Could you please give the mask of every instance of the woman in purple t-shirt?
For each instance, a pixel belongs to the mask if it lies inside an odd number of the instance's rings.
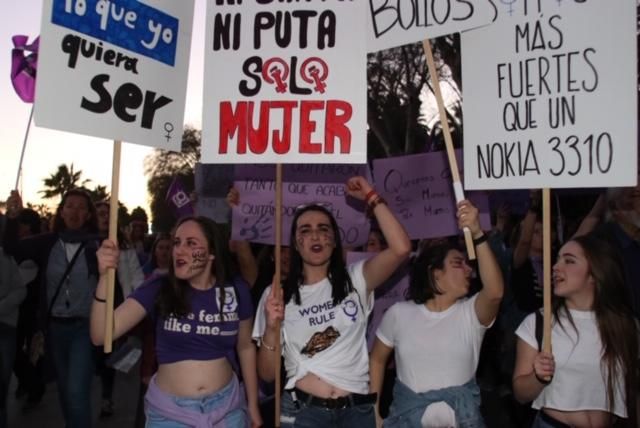
[[[253,309],[248,285],[240,279],[229,275],[230,262],[227,244],[215,222],[203,217],[190,217],[179,221],[174,233],[171,267],[167,276],[154,278],[134,291],[114,312],[114,339],[118,338],[148,315],[155,323],[156,349],[159,366],[157,374],[152,378],[145,398],[146,406],[147,426],[155,428],[202,427],[241,427],[262,425],[257,400],[256,351],[251,339],[252,317]],[[105,301],[108,269],[117,267],[118,249],[112,241],[105,240],[98,252],[100,278],[91,312],[91,334],[93,342],[97,345],[104,343]],[[247,394],[248,406],[228,358],[235,352],[238,356]]]

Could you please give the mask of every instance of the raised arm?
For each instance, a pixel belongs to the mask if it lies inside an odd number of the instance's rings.
[[[607,205],[606,202],[606,193],[601,193],[588,214],[584,218],[581,222],[578,228],[573,236],[574,238],[580,236],[585,235],[594,230],[602,221],[604,217],[606,210]]]
[[[518,268],[522,266],[529,256],[530,249],[536,221],[538,217],[538,213],[540,206],[540,198],[539,191],[532,191],[530,198],[530,207],[520,225],[520,232],[518,241],[514,249],[513,256],[513,267]]]
[[[247,241],[230,240],[229,247],[232,253],[235,254],[241,276],[242,276],[252,289],[258,277],[258,268],[257,261],[251,249],[250,243]],[[239,192],[235,187],[231,187],[228,192],[226,197],[226,201],[231,210],[235,209],[239,203]]]
[[[478,209],[468,200],[463,200],[458,205],[458,210],[457,214],[459,227],[461,228],[468,227],[472,234],[475,246],[480,277],[482,284],[482,288],[478,294],[475,304],[475,309],[479,322],[487,327],[496,317],[504,291],[504,286],[502,273],[485,235],[480,226]]]
[[[409,256],[411,249],[411,243],[405,230],[388,207],[385,201],[381,198],[364,177],[357,176],[349,179],[346,186],[347,192],[352,197],[365,201],[369,209],[373,214],[388,244],[387,248],[365,262],[363,271],[368,290],[372,291],[390,277],[393,273]]]
[[[104,240],[97,252],[99,275],[100,275],[91,310],[91,318],[90,329],[91,339],[94,345],[102,345],[104,341],[106,306],[107,284],[107,270],[110,268],[117,268],[119,256],[119,251],[117,245],[112,241],[108,240]],[[114,322],[113,337],[114,341],[136,325],[146,316],[146,311],[136,300],[128,298],[119,306],[115,309],[113,318]]]

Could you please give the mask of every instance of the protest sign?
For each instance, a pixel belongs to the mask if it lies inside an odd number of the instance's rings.
[[[195,206],[196,214],[210,218],[219,223],[228,223],[230,216],[230,208],[226,201],[226,196],[233,183],[233,177],[234,169],[232,165],[218,165],[197,163],[195,167],[195,186],[197,197]]]
[[[364,212],[364,203],[347,196],[345,184],[348,179],[355,175],[369,176],[366,165],[323,165],[305,164],[303,165],[284,165],[283,172],[282,238],[285,245],[289,244],[291,222],[297,207],[312,203],[320,203],[332,212],[339,226],[343,246],[351,247],[363,245],[366,241],[370,226],[369,219]],[[240,195],[239,205],[232,210],[232,239],[271,244],[275,243],[275,202],[273,197],[275,185],[273,165],[237,165],[234,184]]]
[[[451,175],[445,152],[434,152],[421,154],[374,160],[373,173],[377,190],[387,201],[389,206],[403,225],[411,239],[433,238],[457,235],[460,231],[457,225],[455,196],[451,182]],[[465,196],[479,209],[481,226],[485,230],[490,230],[490,223],[488,199],[484,192],[467,192]],[[461,153],[456,150],[456,157],[461,158]]]
[[[333,0],[324,2],[239,2],[230,1],[208,2],[205,62],[202,163],[366,163],[366,28],[365,7],[363,2]]]
[[[180,150],[182,134],[188,65],[193,15],[193,0],[180,1],[160,0],[118,2],[106,0],[45,0],[43,9],[35,107],[35,122],[39,126],[173,150]]]
[[[462,31],[488,24],[496,19],[498,15],[498,9],[492,0],[469,1],[464,0],[368,0],[368,30],[367,51],[372,52],[406,44],[418,42],[448,34]]]
[[[465,189],[562,188],[577,187],[634,186],[636,179],[637,139],[637,91],[636,2],[631,0],[610,1],[592,0],[586,1],[531,1],[511,2],[510,13],[501,13],[498,23],[462,34],[462,75],[464,83],[464,123]]]
[[[368,349],[371,353],[375,339],[377,330],[385,313],[393,304],[406,300],[406,294],[409,288],[408,263],[397,269],[386,281],[375,289],[374,296],[375,298],[373,310],[368,322],[366,335]],[[359,252],[348,252],[346,258],[347,264],[355,263],[361,260],[368,260],[377,253]]]

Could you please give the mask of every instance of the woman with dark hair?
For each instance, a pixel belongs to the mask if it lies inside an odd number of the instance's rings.
[[[149,315],[154,321],[156,328],[156,350],[159,366],[156,374],[151,380],[145,397],[147,426],[156,428],[201,427],[221,426],[234,427],[259,426],[261,422],[257,401],[257,382],[255,356],[255,347],[251,340],[252,308],[248,285],[230,271],[231,265],[227,243],[216,223],[204,217],[189,217],[180,220],[174,232],[172,262],[168,275],[153,278],[137,289],[115,310],[113,337],[117,339]],[[91,338],[96,345],[104,343],[106,281],[108,269],[117,267],[118,250],[113,242],[105,239],[98,253],[100,277],[91,313]],[[237,351],[249,403],[248,409],[240,386],[229,359]]]
[[[638,345],[639,329],[633,315],[624,281],[624,271],[620,256],[609,242],[591,235],[571,239],[560,249],[558,260],[553,268],[552,344],[553,354],[541,352],[536,330],[536,314],[531,314],[522,323],[516,332],[519,337],[513,387],[516,398],[523,403],[533,401],[532,407],[539,410],[533,426],[542,428],[571,426],[612,427],[618,418],[628,418],[620,426],[637,427],[638,371]]]
[[[13,191],[7,202],[7,227],[5,231],[5,250],[14,255],[17,261],[33,260],[38,267],[38,279],[42,285],[40,319],[41,328],[47,330],[49,350],[52,356],[57,376],[59,396],[67,427],[87,428],[91,426],[91,382],[95,368],[93,354],[89,333],[89,315],[93,296],[98,280],[96,253],[98,238],[95,208],[88,193],[80,189],[71,189],[64,194],[55,214],[52,233],[46,233],[18,240],[17,218],[22,208],[22,201],[17,191]],[[32,341],[32,354],[42,354],[44,350],[44,334],[36,334]]]
[[[330,210],[323,206],[315,204],[299,207],[296,211],[292,222],[290,244],[290,269],[279,296],[269,287],[261,298],[253,335],[260,345],[258,356],[259,375],[266,381],[274,380],[276,364],[280,364],[280,357],[274,353],[276,337],[281,336],[287,379],[282,401],[281,427],[306,426],[334,427],[338,426],[371,427],[375,422],[373,407],[375,395],[369,393],[368,356],[365,336],[367,319],[373,305],[373,290],[391,275],[408,256],[411,248],[409,238],[384,201],[363,177],[353,177],[346,184],[347,195],[364,201],[375,217],[390,246],[368,260],[345,266],[339,228]],[[276,327],[280,321],[280,331]]]
[[[162,232],[158,233],[151,247],[150,255],[149,259],[142,268],[145,279],[146,279],[153,275],[163,275],[168,273],[171,262],[171,249],[173,244],[173,240],[171,234]]]
[[[397,303],[387,311],[377,331],[375,344],[371,354],[371,391],[380,391],[382,387],[383,373],[387,360],[394,349],[397,374],[389,416],[384,422],[384,427],[456,427],[483,427],[484,423],[480,412],[480,391],[474,380],[484,333],[495,320],[503,293],[503,281],[501,272],[479,223],[477,209],[467,200],[459,202],[457,215],[460,228],[468,227],[474,239],[482,290],[468,298],[472,269],[467,263],[464,253],[448,242],[424,248],[412,266],[407,302]],[[378,426],[383,421],[378,417]]]

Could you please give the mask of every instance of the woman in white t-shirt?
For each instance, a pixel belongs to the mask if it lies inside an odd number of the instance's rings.
[[[353,177],[347,182],[346,191],[350,196],[364,201],[375,217],[389,246],[369,260],[345,266],[338,225],[331,211],[323,206],[315,204],[298,207],[292,221],[291,238],[290,270],[279,296],[270,288],[266,289],[259,304],[253,334],[260,346],[258,356],[258,373],[266,381],[273,381],[280,358],[274,353],[276,340],[279,334],[282,341],[287,380],[282,400],[280,427],[372,427],[376,424],[373,407],[376,398],[369,390],[368,356],[365,336],[367,319],[373,305],[373,289],[387,279],[408,256],[411,248],[409,238],[384,201],[363,177]],[[280,330],[276,329],[277,321],[282,321]]]
[[[533,401],[532,407],[539,410],[533,427],[573,426],[582,427],[610,427],[619,418],[628,418],[627,426],[637,427],[638,367],[638,326],[633,317],[624,282],[624,270],[619,256],[609,242],[588,235],[572,239],[561,248],[557,262],[553,268],[553,291],[554,295],[551,342],[553,353],[539,352],[535,314],[528,315],[516,332],[519,337],[513,383],[515,397],[522,403]]]
[[[468,227],[472,234],[476,248],[479,273],[483,286],[480,292],[467,299],[473,269],[467,264],[465,254],[448,242],[429,247],[422,251],[413,265],[407,302],[397,303],[386,312],[379,328],[371,357],[371,391],[380,391],[382,387],[383,369],[391,353],[395,350],[397,376],[389,416],[384,422],[384,427],[483,427],[484,423],[480,414],[480,391],[474,380],[482,341],[485,332],[495,319],[503,293],[503,281],[501,272],[478,221],[478,210],[467,200],[459,202],[457,215],[460,228]],[[377,414],[378,427],[383,423]]]

